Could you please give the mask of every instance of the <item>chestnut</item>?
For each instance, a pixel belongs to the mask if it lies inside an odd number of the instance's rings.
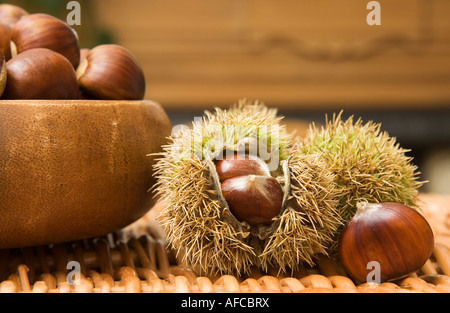
[[[365,282],[369,273],[368,266],[369,262],[378,262],[380,271],[379,276],[380,282],[383,282],[400,278],[414,272],[424,265],[431,255],[434,247],[434,238],[432,229],[424,217],[417,211],[403,204],[390,202],[378,203],[359,202],[357,206],[357,212],[344,228],[339,242],[338,253],[339,259],[347,273],[358,282]]]
[[[7,74],[5,57],[0,53],[0,67],[1,65],[0,72],[0,97],[2,97],[6,85],[7,79]]]
[[[221,183],[227,179],[239,176],[250,175],[255,175],[270,176],[270,172],[268,166],[263,160],[256,156],[252,157],[247,154],[241,153],[235,153],[230,157],[226,152],[224,158],[220,160],[216,160],[216,169],[219,179]]]
[[[142,68],[131,52],[121,46],[113,44],[99,45],[91,50],[80,64],[77,70],[77,75],[80,87],[82,91],[99,99],[106,100],[142,100],[145,95],[146,82]]]
[[[18,22],[23,16],[27,16],[29,14],[27,11],[20,7],[15,5],[9,4],[0,4],[0,23],[6,25],[11,26]]]
[[[8,61],[11,57],[11,47],[10,43],[11,39],[11,27],[5,24],[0,24],[0,51],[4,56],[6,61]]]
[[[6,63],[6,67],[8,79],[3,96],[4,99],[77,99],[79,91],[75,70],[72,65],[65,57],[58,53],[48,49],[41,48],[27,50],[13,58]]]
[[[39,13],[28,15],[24,17],[12,27],[11,40],[18,54],[24,51],[35,48],[46,48],[62,54],[69,60],[74,68],[78,67],[80,59],[80,51],[77,34],[70,26],[58,18],[46,14]]]
[[[277,216],[281,210],[283,199],[283,192],[281,186],[275,178],[266,176],[248,175],[230,178],[224,181],[221,185],[222,193],[227,203],[232,214],[241,222],[247,222],[250,226],[265,225],[269,224],[273,222],[273,218]]]

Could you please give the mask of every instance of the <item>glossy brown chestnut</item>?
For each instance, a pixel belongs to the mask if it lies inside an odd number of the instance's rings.
[[[98,98],[88,93],[84,90],[80,90],[79,97],[80,99],[87,100],[98,100]],[[86,48],[82,48],[81,50],[80,48],[80,64],[81,64],[90,52],[90,49]]]
[[[434,247],[434,238],[432,230],[425,218],[415,210],[402,204],[396,203],[386,203],[372,204],[365,202],[361,202],[355,215],[345,227],[341,235],[338,251],[339,259],[348,274],[358,282],[366,282],[372,268],[368,266],[369,262],[379,262],[379,278],[381,282],[397,279],[414,272],[424,265],[431,255]]]
[[[270,172],[267,164],[258,157],[251,157],[246,154],[237,153],[226,154],[226,152],[222,160],[216,160],[216,169],[219,179],[221,183],[226,180],[234,177],[248,175],[253,175],[270,176]]]
[[[15,5],[9,4],[0,4],[0,23],[3,24],[11,26],[18,22],[22,17],[27,15],[29,14],[27,11],[20,7]]]
[[[5,24],[0,24],[0,51],[4,56],[6,61],[8,61],[11,57],[11,51],[10,47],[11,47],[10,43],[11,39],[11,27]]]
[[[6,86],[3,97],[5,99],[77,99],[79,95],[79,90],[75,70],[69,61],[60,54],[51,50],[42,48],[38,48],[25,51],[10,60],[6,64],[6,68],[8,77]]]
[[[251,175],[241,176],[228,179],[221,184],[222,193],[233,215],[240,221],[244,221],[253,226],[264,224],[269,224],[273,222],[273,218],[277,216],[281,209],[283,198],[283,192],[280,185],[276,179],[272,177]]]
[[[18,54],[30,49],[39,48],[46,48],[57,52],[65,56],[71,63],[75,69],[78,67],[80,60],[80,50],[78,40],[78,36],[72,28],[64,22],[50,15],[38,13],[39,14],[31,14],[24,17],[12,27],[11,41],[12,41]]]
[[[142,100],[145,95],[146,84],[143,71],[139,63],[130,51],[118,45],[111,44],[109,45],[101,45],[92,49],[77,69],[77,76],[81,90],[99,99],[106,100]]]

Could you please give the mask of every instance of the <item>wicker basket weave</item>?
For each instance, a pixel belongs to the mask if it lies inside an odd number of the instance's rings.
[[[183,292],[196,293],[235,292],[245,293],[264,292],[282,293],[303,292],[374,293],[431,292],[446,293],[450,292],[450,248],[445,244],[437,242],[432,256],[420,270],[401,280],[379,284],[369,283],[357,285],[348,277],[338,263],[324,256],[320,258],[315,268],[302,268],[289,276],[280,276],[275,268],[265,273],[255,270],[247,277],[236,277],[227,275],[215,277],[198,276],[192,269],[182,265],[166,247],[165,237],[158,224],[146,217],[120,232],[97,238],[75,242],[45,246],[6,250],[0,250],[0,293],[18,293],[25,292],[48,293],[69,293],[73,292],[92,293],[123,293],[127,292],[138,293],[179,293]],[[67,267],[69,261],[78,261],[81,270],[80,280],[73,284],[69,284],[68,275],[71,271]]]

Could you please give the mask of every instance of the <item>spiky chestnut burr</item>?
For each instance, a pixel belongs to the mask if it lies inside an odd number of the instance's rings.
[[[251,267],[255,266],[265,270],[272,266],[282,271],[294,270],[304,262],[312,264],[317,253],[327,253],[326,247],[331,244],[332,236],[340,225],[335,208],[336,193],[333,187],[334,176],[316,154],[302,155],[297,145],[292,145],[293,138],[280,123],[283,117],[277,116],[277,111],[257,102],[253,103],[243,100],[227,110],[216,109],[214,113],[206,112],[203,120],[193,123],[192,128],[185,127],[171,137],[155,167],[155,174],[158,180],[156,188],[164,207],[161,213],[161,219],[167,231],[169,244],[191,266],[200,273],[242,274],[250,272]],[[281,207],[270,214],[264,223],[248,221],[235,215],[222,187],[230,178],[221,181],[222,173],[216,166],[227,151],[244,154],[251,158],[264,160],[262,167],[250,165],[251,170],[262,171],[263,175],[281,188]],[[246,172],[244,177],[253,174]]]
[[[393,202],[402,203],[413,208],[417,208],[418,189],[423,183],[418,180],[419,174],[417,167],[412,162],[412,158],[406,155],[409,150],[401,148],[394,137],[390,137],[388,133],[381,130],[381,125],[369,120],[365,125],[361,119],[354,120],[353,116],[343,121],[341,112],[330,120],[326,119],[326,124],[319,128],[312,124],[306,136],[301,141],[301,154],[319,153],[326,165],[335,175],[334,186],[338,191],[339,196],[337,207],[342,224],[346,224],[355,214],[358,202],[363,201],[372,203],[387,202]],[[335,249],[338,245],[334,245],[331,250]],[[338,229],[337,237],[342,229]]]

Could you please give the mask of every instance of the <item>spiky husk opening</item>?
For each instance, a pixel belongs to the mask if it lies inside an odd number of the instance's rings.
[[[266,241],[264,250],[260,257],[261,267],[265,269],[271,266],[278,268],[283,272],[296,269],[297,265],[305,262],[312,266],[315,262],[314,258],[319,253],[327,255],[327,248],[333,243],[333,235],[341,224],[336,209],[336,191],[333,187],[334,175],[326,167],[323,162],[317,154],[305,155],[301,154],[296,144],[290,152],[291,157],[289,163],[291,186],[290,197],[285,212],[280,216],[277,229]]]
[[[185,263],[189,264],[200,273],[210,273],[219,269],[230,269],[234,268],[238,271],[244,271],[253,261],[253,249],[241,240],[243,234],[238,232],[230,225],[221,219],[222,209],[214,191],[211,187],[208,170],[204,163],[194,157],[188,161],[175,163],[169,158],[162,158],[158,164],[161,200],[167,205],[161,213],[162,226],[167,230],[167,236],[172,246]]]
[[[283,271],[289,268],[294,269],[302,262],[312,263],[314,254],[319,252],[326,253],[325,247],[330,244],[331,235],[340,223],[336,217],[333,188],[330,184],[334,181],[334,176],[316,156],[301,156],[298,147],[291,148],[292,138],[280,123],[282,117],[278,117],[276,110],[267,108],[264,104],[241,101],[228,110],[217,109],[214,114],[207,112],[202,120],[194,123],[192,128],[183,128],[171,139],[172,143],[166,146],[155,167],[155,175],[158,181],[155,187],[162,201],[166,206],[161,213],[161,218],[168,233],[169,243],[188,264],[201,273],[210,274],[246,274],[254,266],[266,269],[270,266],[277,266]],[[290,176],[293,191],[287,207],[273,224],[274,232],[267,237],[262,239],[232,224],[224,217],[226,208],[221,203],[207,163],[225,150],[237,150],[241,139],[254,138],[263,141],[272,153],[276,153],[280,162],[289,160],[289,167],[293,167]],[[278,178],[282,184],[283,175]]]
[[[375,202],[398,202],[416,208],[418,189],[423,183],[418,181],[417,165],[412,164],[412,158],[407,156],[408,150],[401,148],[394,138],[389,136],[387,132],[381,131],[381,124],[377,124],[372,121],[363,124],[361,119],[354,121],[353,116],[344,121],[341,114],[334,115],[332,120],[327,119],[325,125],[319,128],[312,124],[308,133],[302,141],[302,154],[320,153],[327,166],[336,174],[335,185],[339,192],[339,196],[337,209],[344,225],[355,215],[357,202],[362,201]]]

